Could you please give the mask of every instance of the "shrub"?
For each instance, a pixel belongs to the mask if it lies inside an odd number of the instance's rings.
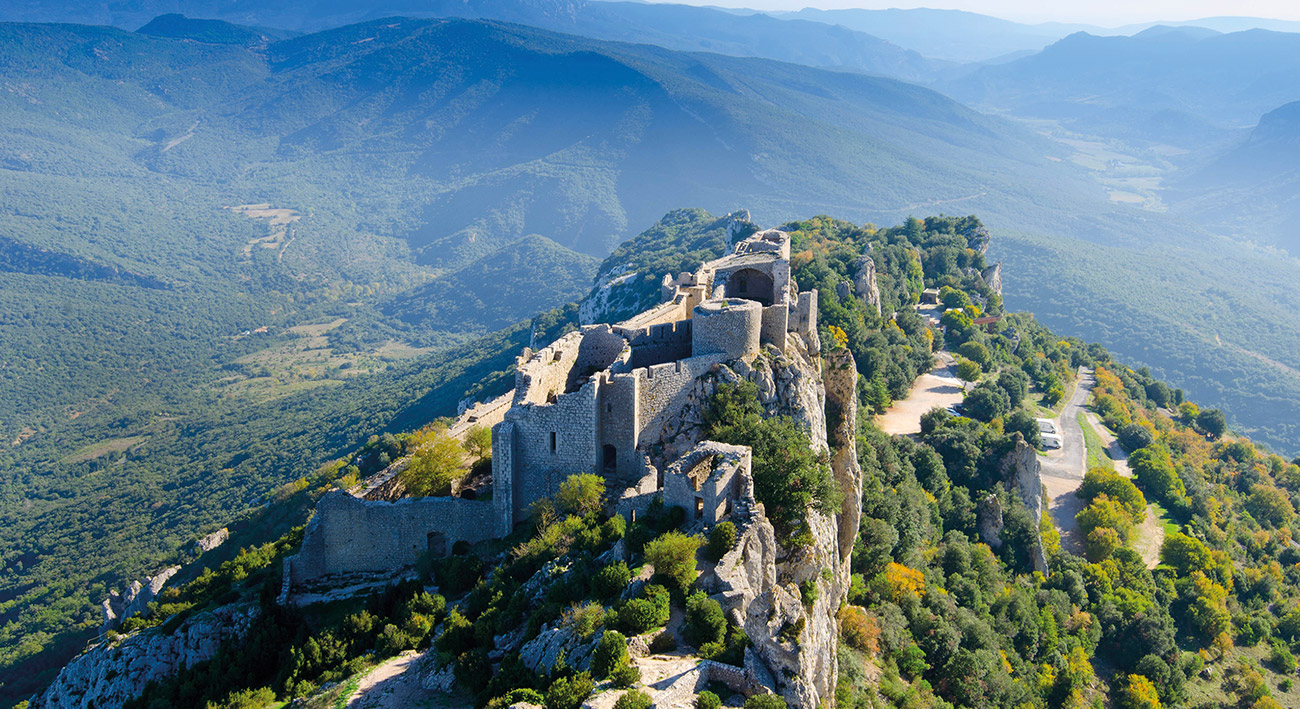
[[[711,691],[705,690],[696,696],[695,709],[720,709],[721,705],[721,700],[719,696]]]
[[[445,496],[451,493],[452,482],[460,476],[465,453],[459,441],[449,435],[445,426],[434,424],[413,433],[408,442],[412,450],[407,466],[400,472],[400,477],[408,492],[416,496]]]
[[[376,642],[375,652],[382,656],[389,656],[398,654],[415,646],[415,640],[393,624],[386,624],[382,630]]]
[[[536,690],[529,688],[512,689],[505,697],[507,706],[519,703],[527,703],[537,705],[543,705],[545,700],[544,696]]]
[[[633,686],[641,681],[641,669],[626,663],[613,670],[609,676],[611,683],[616,687],[621,688],[625,688]]]
[[[784,698],[778,695],[772,694],[758,694],[750,697],[746,699],[744,705],[745,709],[787,709],[788,705]]]
[[[594,689],[594,683],[589,672],[584,672],[571,676],[558,678],[546,692],[544,704],[547,709],[578,709],[591,694]]]
[[[680,590],[684,591],[690,587],[697,575],[695,556],[701,544],[701,540],[697,537],[688,536],[674,530],[666,533],[646,544],[644,552],[647,561],[652,564],[657,574],[673,581]]]
[[[624,517],[616,514],[609,519],[602,525],[601,530],[605,543],[610,544],[624,538],[627,531],[627,523]]]
[[[1138,423],[1129,423],[1121,426],[1117,433],[1117,439],[1126,451],[1131,452],[1149,445],[1153,442],[1154,438],[1153,433]]]
[[[565,611],[561,622],[581,638],[586,638],[590,636],[606,622],[606,613],[604,608],[601,604],[594,602],[575,604]]]
[[[699,590],[687,597],[684,631],[687,640],[698,647],[711,643],[720,643],[725,638],[726,618],[719,603]]]
[[[653,705],[651,698],[646,694],[639,690],[629,690],[619,697],[614,704],[614,709],[650,709]]]
[[[453,672],[457,684],[475,693],[484,690],[492,677],[491,664],[486,651],[481,648],[476,648],[459,656],[456,661]]]
[[[654,606],[656,613],[656,625],[664,625],[668,623],[671,613],[671,597],[667,589],[660,585],[656,584],[650,584],[645,587],[643,593],[644,597],[649,600]]]
[[[839,610],[838,615],[841,636],[850,646],[868,653],[874,656],[879,652],[879,640],[880,632],[879,628],[873,620],[862,608],[851,605],[845,605]]]
[[[631,580],[631,573],[626,563],[619,561],[602,568],[592,579],[592,590],[598,597],[607,598],[617,595],[625,589]]]
[[[572,475],[561,483],[555,497],[555,504],[561,511],[578,516],[585,516],[600,510],[602,506],[605,493],[605,480],[596,474],[588,473]]]
[[[718,561],[736,544],[737,532],[735,525],[729,521],[725,521],[718,524],[710,533],[706,553],[711,560]]]
[[[815,603],[819,596],[819,590],[815,579],[808,579],[800,584],[800,591],[801,599],[804,605],[810,607]]]
[[[593,653],[591,664],[591,671],[596,678],[604,678],[608,677],[621,666],[628,664],[627,639],[622,633],[608,629],[602,636]]]
[[[657,609],[651,600],[643,598],[635,598],[625,603],[619,612],[618,618],[620,627],[632,635],[639,635],[659,626]]]
[[[649,650],[653,653],[657,654],[671,652],[677,648],[677,642],[676,638],[670,631],[664,630],[656,635],[651,641],[649,645]]]

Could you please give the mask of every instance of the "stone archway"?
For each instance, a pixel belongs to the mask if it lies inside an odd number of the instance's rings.
[[[743,268],[731,273],[726,282],[725,291],[725,296],[757,301],[764,306],[771,306],[774,302],[774,282],[771,276],[759,270],[751,268]]]

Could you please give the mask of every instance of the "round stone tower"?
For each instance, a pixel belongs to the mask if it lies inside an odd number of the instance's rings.
[[[757,301],[734,299],[710,300],[694,307],[692,321],[692,355],[725,354],[729,360],[755,354],[759,351],[762,322],[762,307]]]

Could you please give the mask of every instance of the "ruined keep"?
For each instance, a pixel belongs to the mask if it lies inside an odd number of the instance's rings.
[[[656,500],[686,509],[688,524],[700,531],[728,518],[741,530],[737,548],[753,551],[719,564],[709,577],[713,590],[754,641],[745,663],[746,676],[800,706],[813,707],[833,700],[836,675],[836,610],[848,591],[849,562],[860,510],[861,475],[855,454],[856,370],[847,351],[832,352],[824,365],[817,330],[817,292],[798,292],[791,278],[789,234],[769,229],[735,240],[728,255],[663,280],[663,303],[620,323],[585,326],[536,351],[526,347],[516,361],[515,388],[498,399],[466,410],[452,429],[453,436],[475,423],[492,427],[491,488],[475,500],[458,497],[391,499],[392,483],[404,464],[402,460],[354,491],[334,491],[324,496],[307,528],[300,552],[285,562],[284,602],[313,587],[357,583],[359,576],[390,576],[412,566],[423,554],[445,555],[457,544],[504,536],[526,519],[534,502],[555,495],[561,482],[577,472],[602,475],[616,512],[633,517]],[[768,415],[789,415],[805,428],[815,449],[826,452],[835,479],[848,494],[839,514],[808,513],[815,543],[810,549],[780,549],[761,505],[754,500],[750,449],[702,440],[703,409],[718,384],[753,381]],[[807,608],[800,600],[799,584],[818,584],[820,601]],[[801,628],[802,639],[788,640],[793,627]]]

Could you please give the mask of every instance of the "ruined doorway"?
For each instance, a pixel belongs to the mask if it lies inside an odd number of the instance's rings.
[[[774,301],[774,283],[772,278],[761,271],[750,268],[743,268],[733,273],[728,277],[725,288],[725,296],[757,301],[765,306],[771,306]]]
[[[603,470],[607,472],[614,472],[617,468],[617,451],[615,446],[606,444],[603,448]]]
[[[438,558],[447,556],[447,534],[440,532],[429,532],[427,536],[427,550],[430,556]]]

